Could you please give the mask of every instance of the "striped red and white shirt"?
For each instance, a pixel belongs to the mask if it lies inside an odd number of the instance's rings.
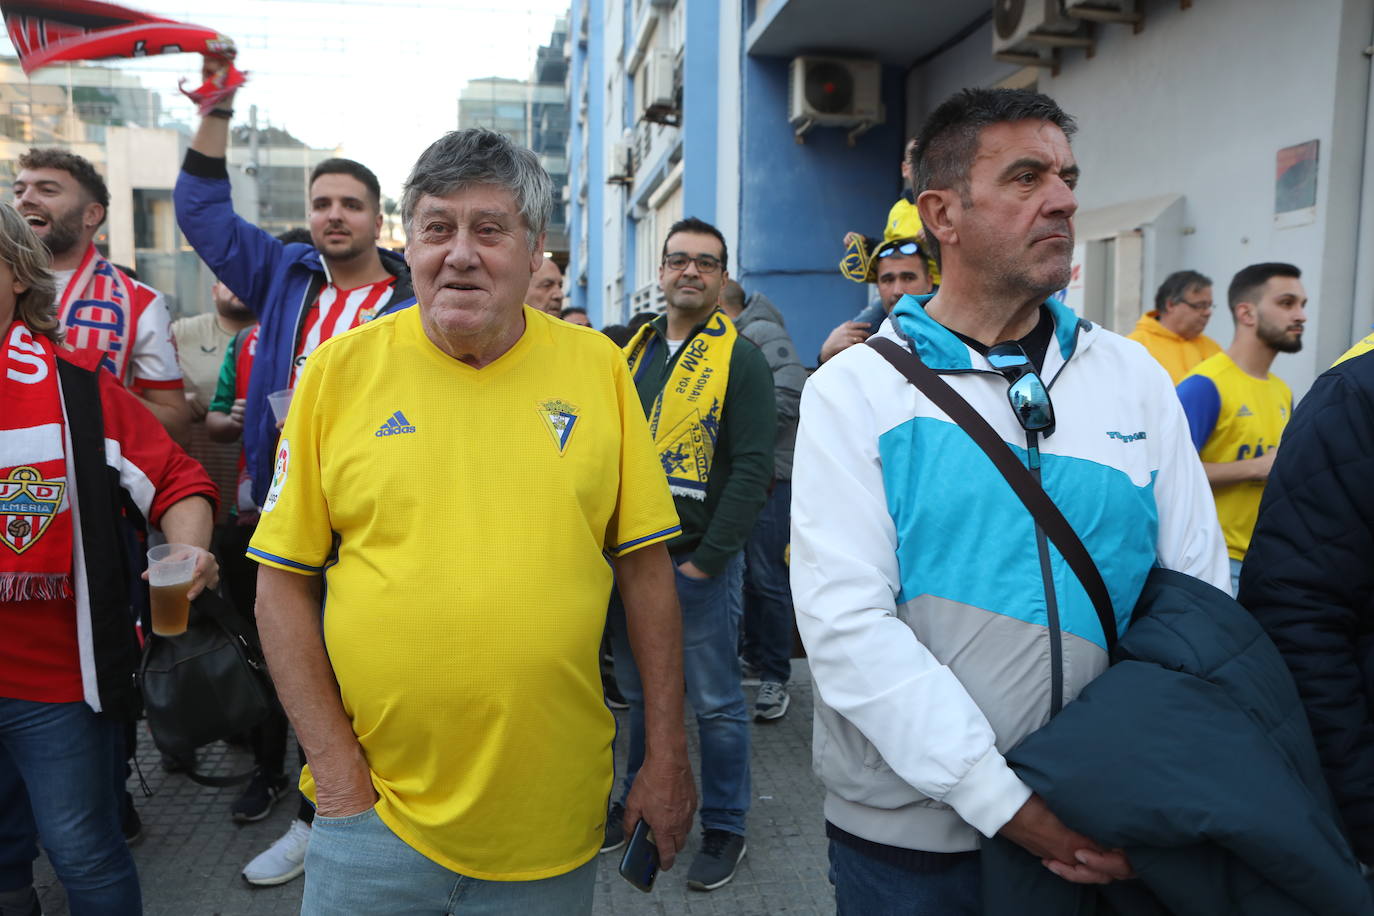
[[[303,317],[291,375],[290,383],[293,388],[298,374],[308,356],[322,343],[334,336],[368,321],[387,305],[394,291],[395,278],[389,276],[383,280],[349,290],[341,290],[332,283],[326,285]]]

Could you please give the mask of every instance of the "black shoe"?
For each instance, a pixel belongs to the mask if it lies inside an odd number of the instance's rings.
[[[258,821],[268,816],[274,804],[286,792],[287,782],[285,775],[268,776],[260,769],[233,805],[231,811],[231,818],[236,822],[245,823]]]
[[[134,846],[143,839],[143,827],[141,819],[133,805],[132,798],[126,791],[121,820],[121,829],[127,845]]]
[[[618,803],[614,803],[609,807],[608,811],[603,844],[599,851],[603,853],[615,850],[623,846],[626,841],[624,829],[624,819],[625,811],[624,806]]]
[[[687,879],[688,888],[701,891],[709,891],[720,887],[732,880],[747,849],[744,836],[717,829],[705,829],[703,836],[702,845],[688,872]]]

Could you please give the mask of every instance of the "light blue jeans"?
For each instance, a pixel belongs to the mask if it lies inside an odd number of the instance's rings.
[[[358,814],[336,818],[315,816],[305,864],[305,886],[301,909],[302,916],[333,916],[344,913],[364,913],[374,916],[405,914],[441,916],[504,916],[517,913],[532,916],[586,916],[591,913],[597,868],[596,858],[566,874],[534,881],[491,881],[465,876],[449,870],[422,855],[399,838],[381,821],[374,808]]]
[[[1232,597],[1238,596],[1240,576],[1243,563],[1241,560],[1237,560],[1233,558],[1229,558],[1232,592],[1231,590]]]

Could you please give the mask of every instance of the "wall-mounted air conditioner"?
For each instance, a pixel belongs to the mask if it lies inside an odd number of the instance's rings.
[[[1035,53],[1041,46],[1058,46],[1077,44],[1088,40],[1077,37],[1082,27],[1081,22],[1064,14],[1060,0],[995,0],[993,10],[993,50],[994,54],[1015,53]]]
[[[629,183],[632,179],[630,144],[624,141],[613,141],[607,145],[607,164],[606,183]]]
[[[648,52],[639,70],[637,81],[643,81],[642,108],[641,116],[653,120],[652,115],[676,110],[675,97],[674,74],[675,54],[672,50],[656,48]]]
[[[808,121],[813,126],[851,126],[882,123],[884,114],[881,98],[881,69],[877,61],[817,56],[800,56],[792,60],[789,77],[789,121],[796,126]]]

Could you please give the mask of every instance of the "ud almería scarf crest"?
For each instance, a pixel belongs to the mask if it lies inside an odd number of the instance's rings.
[[[5,330],[0,347],[0,403],[6,405],[0,423],[0,601],[49,600],[71,596],[73,529],[67,490],[63,416],[54,347],[46,338],[36,337],[18,320]]]

